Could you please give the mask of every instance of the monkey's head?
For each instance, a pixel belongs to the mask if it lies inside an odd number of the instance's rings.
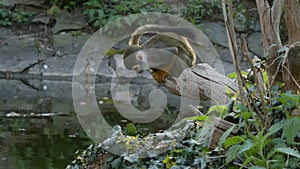
[[[130,46],[125,50],[123,58],[125,67],[129,70],[134,70],[139,73],[143,71],[143,70],[147,70],[150,68],[148,63],[146,59],[147,55],[142,49],[142,47],[138,46]]]
[[[151,71],[153,69],[161,70],[168,71],[163,69],[165,69],[173,64],[173,60],[177,57],[178,53],[178,48],[176,47],[168,47],[160,49],[154,48],[149,48],[143,49],[142,47],[138,46],[130,46],[124,53],[124,59],[123,57],[125,67],[130,70],[134,70],[139,73],[145,70]]]

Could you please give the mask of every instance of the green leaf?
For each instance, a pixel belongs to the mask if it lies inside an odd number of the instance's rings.
[[[123,159],[126,160],[130,162],[131,163],[138,163],[139,161],[138,155],[136,154],[132,154],[128,156],[123,157],[125,158]]]
[[[242,153],[252,148],[253,147],[253,143],[248,140],[245,142],[246,143],[242,145],[239,153]]]
[[[237,76],[236,72],[234,72],[229,74],[228,73],[227,77],[232,79],[237,78]]]
[[[297,117],[292,117],[294,118],[289,118],[285,121],[284,125],[283,130],[285,134],[286,138],[288,144],[292,144],[294,142],[294,138],[295,138],[300,128],[300,119]]]
[[[206,121],[211,118],[208,116],[202,115],[204,116],[196,116],[184,118],[185,120],[189,120],[202,121]]]
[[[253,166],[248,169],[267,169],[265,167]]]
[[[226,114],[227,108],[227,106],[225,105],[216,105],[214,106],[209,109],[207,114],[209,114],[213,112],[214,113],[215,113],[223,115],[225,112]]]
[[[247,157],[243,164],[241,165],[240,169],[242,169],[249,163],[254,160],[254,156],[250,155],[252,156]]]
[[[237,105],[238,107],[241,111],[242,112],[249,112],[246,106],[242,103],[238,103]]]
[[[116,159],[111,162],[112,169],[117,169],[121,168],[122,160],[122,158],[120,157]]]
[[[127,134],[131,136],[134,136],[136,133],[136,128],[133,123],[128,123],[126,127],[127,127]]]
[[[281,129],[283,128],[284,124],[283,122],[278,122],[280,123],[276,123],[269,128],[268,135],[271,135],[277,132]]]
[[[246,111],[242,111],[241,114],[244,120],[247,121],[248,121],[248,120],[252,115],[250,112]]]
[[[269,82],[268,75],[266,71],[263,71],[263,77],[265,84],[269,84]]]
[[[286,147],[287,145],[285,143],[285,139],[281,138],[273,138],[270,143],[271,144],[275,146],[267,153],[267,159],[273,159],[274,157],[275,152],[276,154],[276,148],[282,147]]]
[[[240,150],[241,145],[235,145],[231,147],[230,147],[227,152],[226,155],[227,155],[226,159],[226,163],[230,163],[232,161],[237,157]]]
[[[246,144],[240,145],[235,145],[229,148],[226,154],[227,155],[226,159],[226,163],[228,163],[232,161],[237,157],[239,156],[239,154],[243,153],[249,150],[253,147],[253,143],[247,140],[245,143]]]
[[[294,156],[298,158],[300,158],[300,155],[298,151],[289,147],[279,147],[281,148],[276,148],[275,151],[280,152],[285,154]]]
[[[225,148],[227,148],[231,146],[245,141],[242,137],[238,136],[233,136],[235,137],[231,137],[227,139],[226,140],[224,143]]]
[[[218,149],[220,150],[225,141],[225,140],[234,129],[235,129],[236,125],[234,125],[231,127],[223,134],[218,143]]]

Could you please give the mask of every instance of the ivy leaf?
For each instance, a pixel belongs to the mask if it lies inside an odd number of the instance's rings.
[[[125,158],[123,159],[131,163],[138,163],[139,161],[139,159],[137,154],[132,154],[128,156],[123,157]]]
[[[133,123],[128,123],[126,127],[127,127],[127,134],[131,136],[135,136],[136,134],[136,128]]]
[[[300,128],[300,119],[296,117],[292,117],[294,118],[289,118],[285,121],[283,129],[286,136],[286,139],[288,144],[292,144],[294,142],[294,138],[295,138]]]
[[[116,169],[121,168],[122,160],[122,158],[120,157],[116,159],[111,162],[111,165],[112,169]]]
[[[300,155],[298,151],[289,147],[279,147],[281,148],[276,148],[275,151],[280,152],[285,154],[294,156],[298,158],[300,158]]]

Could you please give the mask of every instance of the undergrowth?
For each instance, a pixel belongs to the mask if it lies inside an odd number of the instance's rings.
[[[284,91],[284,84],[278,84],[264,90],[264,100],[260,100],[256,91],[256,86],[253,80],[253,75],[250,71],[248,74],[243,73],[246,84],[243,88],[248,91],[246,95],[250,105],[247,105],[240,101],[240,97],[239,93],[228,93],[231,100],[229,104],[225,106],[218,105],[211,108],[210,111],[216,111],[223,114],[222,118],[235,124],[221,136],[217,149],[209,149],[209,145],[199,141],[199,136],[203,134],[202,122],[209,118],[206,116],[191,117],[193,125],[184,138],[170,146],[166,152],[152,157],[142,158],[133,155],[125,156],[110,155],[105,164],[106,168],[170,168],[174,169],[179,168],[235,168],[268,169],[287,168],[296,169],[300,164],[299,144],[300,116],[299,110],[300,102],[300,93],[294,94],[288,91]],[[93,145],[88,149],[76,154],[75,159],[68,168],[84,167],[94,163],[87,154],[97,154],[98,151],[105,152],[100,146]],[[131,124],[123,129],[123,133],[129,135],[131,139],[142,136],[140,131]],[[263,101],[266,108],[267,114],[263,114],[262,103]],[[262,68],[262,62],[256,64],[257,68]],[[230,77],[234,78],[235,74],[231,74]],[[270,123],[265,122],[268,118]],[[266,73],[262,73],[264,74],[266,79]],[[267,87],[267,84],[262,85]]]

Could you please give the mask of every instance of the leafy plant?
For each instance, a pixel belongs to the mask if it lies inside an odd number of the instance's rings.
[[[249,137],[246,137],[246,135],[236,136],[228,139],[223,143],[224,147],[228,149],[226,153],[226,163],[230,163],[233,161],[239,161],[242,163],[240,169],[246,166],[249,167],[277,168],[280,166],[282,168],[286,167],[293,168],[292,166],[299,166],[299,161],[300,155],[298,151],[294,148],[288,146],[294,143],[293,141],[300,127],[291,129],[292,126],[295,126],[295,124],[300,125],[300,120],[298,117],[294,117],[289,120],[283,121],[279,123],[272,125],[268,131],[262,130],[257,134],[255,135],[248,133]],[[288,163],[287,162],[290,158],[296,158]],[[276,137],[276,135],[286,136],[281,138]]]
[[[235,166],[241,168],[263,168],[267,169],[272,168],[297,168],[300,164],[299,141],[299,137],[297,136],[300,131],[300,119],[299,115],[300,97],[300,93],[294,94],[288,91],[284,93],[283,84],[274,85],[270,90],[264,90],[264,100],[261,100],[257,97],[255,81],[251,80],[253,75],[251,72],[245,77],[244,89],[249,92],[247,96],[250,106],[244,104],[236,98],[232,98],[233,100],[227,113],[225,118],[234,119],[238,122],[237,128],[239,135],[225,139],[228,135],[224,134],[219,143],[219,151],[221,147],[225,148],[226,158],[226,164],[229,166]],[[267,114],[263,113],[261,101],[265,103],[266,110]],[[270,125],[264,121],[270,119]],[[261,64],[258,68],[262,68]],[[267,85],[259,84],[263,86]]]
[[[36,13],[34,12],[29,12],[24,10],[20,8],[16,8],[13,10],[3,7],[0,6],[0,26],[10,26],[15,23],[28,23],[35,14],[36,16]]]
[[[82,5],[85,1],[83,0],[50,0],[50,4],[53,5],[54,5],[60,8],[68,10],[74,10],[74,8]]]
[[[83,12],[83,14],[87,16],[89,22],[93,27],[98,28],[104,25],[109,22],[117,19],[123,16],[130,14],[138,13],[143,12],[168,12],[169,8],[169,6],[161,1],[147,0],[139,0],[135,1],[125,0],[120,1],[114,0],[110,1],[106,0],[102,1],[94,0],[90,0],[84,3],[84,7],[86,8]]]
[[[201,20],[207,19],[211,20],[220,19],[222,18],[222,11],[221,4],[221,0],[190,0],[188,3],[186,10],[184,12],[184,18],[194,24],[199,24]]]
[[[106,168],[175,168],[179,168],[198,167],[205,168],[211,164],[206,164],[215,160],[213,159],[205,159],[208,155],[212,153],[207,147],[207,138],[201,140],[201,136],[205,131],[203,125],[205,121],[210,119],[206,116],[196,116],[198,117],[184,119],[180,124],[183,124],[182,129],[189,127],[189,133],[180,141],[174,142],[168,147],[169,151],[161,154],[145,158],[140,158],[135,154],[124,156],[110,155],[106,162]],[[75,160],[67,167],[70,169],[83,167],[91,163],[90,159],[94,160],[94,154],[100,154],[97,152],[104,152],[100,145],[92,145],[87,150],[75,152]],[[132,136],[127,138],[126,145],[130,147],[131,146],[137,146],[134,142],[138,137]],[[135,133],[139,135],[134,128],[133,124],[130,124],[125,131],[131,130],[131,133]],[[165,131],[167,135],[173,135],[173,137],[177,137],[178,132],[173,133],[169,131]],[[181,130],[179,128],[179,133]]]

